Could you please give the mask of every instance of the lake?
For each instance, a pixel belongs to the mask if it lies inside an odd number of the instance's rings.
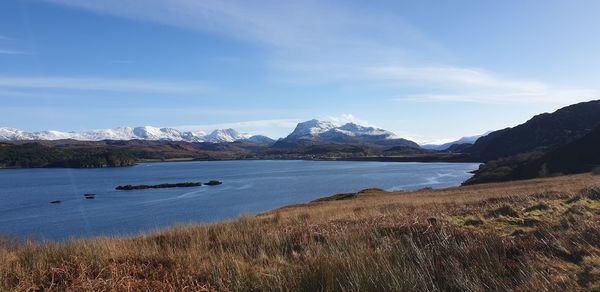
[[[470,172],[479,166],[475,163],[408,163],[321,161],[204,161],[198,162],[148,163],[125,168],[83,169],[0,169],[0,234],[43,240],[58,240],[105,235],[133,235],[178,224],[203,223],[238,217],[242,214],[254,214],[290,204],[305,203],[318,198],[344,192],[354,192],[367,188],[376,187],[391,191],[412,190],[428,187],[441,188],[459,185],[471,176]],[[130,191],[116,191],[115,186],[129,184],[133,185],[169,183],[195,181],[206,182],[212,179],[223,180],[223,185],[188,188],[158,189]],[[95,200],[85,200],[83,193],[96,193]],[[55,200],[61,200],[62,204],[49,204]]]

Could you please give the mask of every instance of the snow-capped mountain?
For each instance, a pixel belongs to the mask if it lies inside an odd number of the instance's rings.
[[[215,130],[204,138],[205,141],[214,143],[231,142],[248,139],[252,136],[248,134],[244,134],[240,133],[233,129],[229,128],[230,129],[221,129]]]
[[[276,142],[275,140],[263,135],[255,135],[245,139],[241,140],[241,141],[245,141],[256,144],[260,144],[271,145]]]
[[[93,130],[80,132],[45,131],[35,132],[25,132],[18,129],[10,128],[0,128],[0,141],[17,141],[40,140],[55,140],[70,139],[82,141],[123,140],[137,140],[168,141],[203,142],[218,143],[240,141],[264,141],[260,144],[267,144],[265,141],[270,138],[263,136],[252,136],[248,134],[238,132],[232,129],[221,129],[215,130],[208,135],[204,132],[200,131],[196,132],[183,132],[173,128],[161,128],[146,126],[142,127],[123,127],[108,129]]]
[[[388,139],[395,137],[396,135],[392,132],[377,128],[371,127],[362,126],[354,123],[348,123],[330,130],[330,132],[340,133],[344,135],[356,137],[357,136],[379,136],[384,137]]]
[[[297,124],[296,128],[291,134],[287,136],[287,138],[294,139],[312,139],[325,132],[332,129],[336,129],[336,125],[331,122],[327,121],[321,121],[314,119],[308,121]]]
[[[488,134],[489,132],[484,134],[464,137],[452,142],[441,144],[429,144],[421,145],[422,148],[430,150],[440,151],[444,151],[454,145],[468,144],[472,144],[480,138]]]
[[[18,129],[12,128],[0,128],[0,140],[5,141],[9,141],[28,140],[32,140],[33,138],[30,133],[24,132]]]
[[[324,143],[353,144],[371,144],[385,146],[405,146],[419,148],[417,144],[411,141],[399,138],[392,132],[377,128],[358,125],[353,123],[349,123],[339,126],[331,122],[315,120],[311,120],[298,124],[293,132],[285,138],[280,140],[275,143],[275,147],[285,148]]]
[[[175,129],[171,128],[159,128],[146,126],[144,127],[137,127],[133,129],[133,134],[134,136],[144,140],[181,140],[181,132]]]
[[[241,133],[233,129],[217,129],[208,134],[201,132],[182,131],[172,128],[160,128],[148,126],[138,127],[124,127],[76,132],[46,131],[36,132],[26,132],[12,128],[0,128],[0,141],[60,140],[69,139],[83,141],[119,140],[181,141],[192,142],[227,143],[240,141],[257,144],[270,145],[277,147],[295,147],[308,146],[316,144],[365,144],[390,147],[403,146],[415,148],[420,148],[417,144],[411,141],[399,138],[392,132],[379,128],[349,123],[340,126],[328,121],[321,121],[315,119],[300,123],[286,138],[276,141],[266,136]]]

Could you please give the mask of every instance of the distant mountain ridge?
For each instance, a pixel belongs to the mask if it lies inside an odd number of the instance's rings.
[[[405,146],[415,148],[420,148],[418,144],[412,141],[398,137],[392,132],[378,128],[360,125],[353,123],[347,123],[340,126],[328,121],[321,121],[315,119],[299,123],[291,134],[284,138],[279,140],[274,144],[273,148],[290,148],[303,147],[321,144],[346,144],[355,145],[366,144],[382,146]]]
[[[429,150],[440,151],[444,151],[449,150],[452,146],[459,145],[469,144],[473,144],[480,138],[488,134],[489,134],[489,132],[484,134],[479,135],[469,136],[463,137],[455,141],[450,142],[441,144],[426,144],[420,145],[422,149],[423,148]]]
[[[0,128],[0,141],[56,140],[70,139],[74,140],[83,141],[120,140],[135,140],[166,141],[202,142],[219,143],[241,141],[250,141],[261,144],[271,144],[276,141],[265,136],[254,136],[244,133],[240,133],[233,129],[219,129],[215,130],[208,135],[202,131],[193,132],[189,131],[182,131],[172,128],[160,128],[148,126],[142,127],[125,127],[77,132],[46,131],[34,132],[27,132],[12,128]]]
[[[302,147],[320,144],[364,144],[395,147],[396,146],[403,146],[415,148],[420,148],[416,143],[405,139],[399,138],[392,132],[378,128],[349,123],[340,126],[328,121],[321,121],[315,119],[299,123],[294,130],[285,138],[276,141],[266,136],[241,133],[233,129],[218,129],[208,134],[202,131],[194,132],[185,132],[172,128],[160,128],[148,126],[142,127],[125,127],[77,132],[44,131],[38,132],[26,132],[12,128],[0,128],[0,141],[66,140],[89,141],[116,140],[121,141],[134,140],[200,142],[219,143],[246,142],[257,144],[272,145],[276,148],[289,148]]]

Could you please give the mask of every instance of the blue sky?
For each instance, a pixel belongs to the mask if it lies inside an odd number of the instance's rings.
[[[539,113],[552,111],[565,105],[599,98],[600,38],[599,2],[576,0],[487,1],[473,0],[437,1],[341,1],[107,0],[4,0],[0,5],[0,125],[31,131],[52,129],[70,131],[126,126],[149,125],[194,130],[232,127],[242,131],[279,137],[292,130],[296,122],[316,118],[343,122],[352,121],[381,127],[418,141],[440,141],[516,125]]]

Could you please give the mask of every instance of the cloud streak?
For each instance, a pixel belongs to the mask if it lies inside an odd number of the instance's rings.
[[[363,65],[415,59],[409,52],[416,50],[437,55],[446,53],[440,45],[428,38],[413,26],[399,18],[382,11],[377,11],[377,17],[354,10],[343,1],[286,1],[264,0],[249,1],[239,0],[224,1],[218,0],[101,0],[45,0],[49,2],[74,8],[138,20],[159,23],[217,34],[247,42],[265,49],[269,56],[268,65],[278,73],[285,72],[288,67],[297,64],[307,64],[311,65],[326,64]]]
[[[103,91],[112,92],[130,92],[153,93],[201,93],[207,91],[208,87],[204,84],[200,82],[189,82],[154,80],[119,79],[101,78],[73,77],[22,77],[0,76],[0,89],[50,89],[73,90]]]
[[[329,116],[323,120],[328,120],[336,124],[341,125],[348,123],[353,123],[365,126],[373,126],[372,124],[365,120],[359,118],[352,114],[342,114],[339,116]]]
[[[11,55],[31,55],[31,53],[27,52],[14,50],[2,49],[0,47],[0,54]]]
[[[45,0],[52,3],[90,11],[138,20],[159,23],[218,34],[244,41],[264,48],[268,53],[269,76],[273,81],[301,85],[308,85],[325,83],[344,84],[350,81],[368,86],[389,86],[419,88],[418,92],[398,97],[406,101],[430,102],[449,101],[484,103],[563,103],[584,100],[597,97],[597,91],[584,88],[568,88],[539,81],[502,77],[487,70],[457,66],[431,66],[430,63],[443,64],[450,53],[442,46],[402,19],[381,10],[369,13],[353,11],[347,3],[340,1],[317,1],[233,0],[229,1],[209,0]]]
[[[263,0],[250,1],[236,0],[227,1],[215,0],[105,0],[45,0],[54,3],[91,11],[139,20],[148,21],[228,35],[236,38],[269,46],[292,48],[304,48],[335,44],[340,45],[363,46],[364,42],[361,35],[364,30],[383,29],[382,22],[396,24],[394,30],[397,35],[414,38],[422,37],[419,33],[398,19],[384,19],[383,15],[377,18],[364,19],[361,15],[346,8],[343,2],[332,1],[328,3],[313,0],[299,1],[285,1]]]
[[[438,86],[444,93],[431,93],[413,94],[398,98],[398,100],[413,101],[454,101],[484,103],[564,103],[582,101],[597,98],[599,93],[594,90],[586,89],[557,87],[539,81],[523,80],[518,80],[502,78],[484,70],[471,68],[443,67],[419,67],[384,66],[378,67],[366,68],[366,75],[376,79],[382,79],[398,86],[405,86],[409,84],[415,84],[430,87]]]
[[[583,88],[558,86],[535,80],[516,79],[499,76],[485,69],[450,66],[407,66],[395,64],[372,65],[366,64],[296,64],[288,63],[285,69],[291,74],[277,77],[280,82],[303,85],[308,84],[334,83],[341,84],[366,84],[400,91],[408,89],[412,93],[402,94],[397,94],[392,99],[400,101],[423,102],[462,102],[488,104],[507,104],[511,103],[524,104],[528,103],[564,104],[590,100],[600,97],[599,90]]]

